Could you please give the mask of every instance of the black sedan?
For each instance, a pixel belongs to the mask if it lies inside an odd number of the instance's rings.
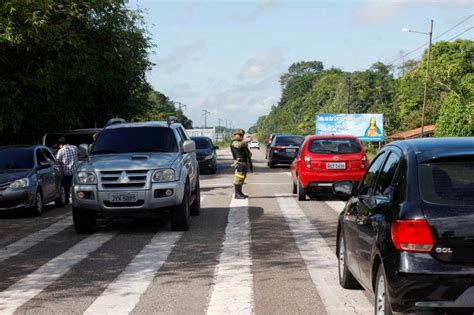
[[[217,171],[217,159],[215,151],[218,149],[218,146],[214,146],[213,141],[208,137],[201,136],[197,137],[191,137],[192,140],[195,141],[196,147],[196,152],[197,158],[199,165],[201,171],[208,171],[212,174],[215,174]]]
[[[339,281],[343,288],[353,288],[360,285],[375,294],[375,314],[423,312],[474,313],[474,138],[440,138],[436,139],[422,139],[394,142],[384,147],[372,162],[359,186],[354,188],[352,182],[338,182],[333,185],[333,192],[337,195],[350,198],[339,218],[337,237],[337,250],[339,261]]]
[[[43,146],[9,146],[7,147],[0,147],[0,211],[21,209],[24,208],[31,210],[31,213],[38,216],[42,214],[44,204],[54,201],[58,207],[63,205],[65,196],[62,184],[62,175],[53,155],[47,147]]]
[[[271,168],[278,164],[283,164],[290,165],[295,158],[298,152],[300,146],[305,139],[303,136],[293,135],[275,135],[271,143],[267,148],[267,165]]]

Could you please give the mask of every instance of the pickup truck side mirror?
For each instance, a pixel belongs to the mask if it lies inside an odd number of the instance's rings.
[[[196,146],[194,141],[190,140],[186,140],[183,144],[183,153],[194,153],[196,150]]]
[[[213,150],[218,150],[219,148],[219,146],[213,146]]]
[[[79,156],[80,158],[84,158],[88,157],[89,153],[89,146],[86,144],[80,144],[78,150],[79,148]]]
[[[345,198],[349,198],[355,194],[355,187],[354,182],[350,181],[341,181],[334,183],[332,186],[332,190],[334,195]]]

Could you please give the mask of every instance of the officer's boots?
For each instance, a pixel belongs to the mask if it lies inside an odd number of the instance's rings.
[[[235,190],[235,199],[245,199],[249,196],[244,195],[242,192],[242,185],[235,184],[234,186]]]

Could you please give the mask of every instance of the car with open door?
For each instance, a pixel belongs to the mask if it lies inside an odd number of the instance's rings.
[[[383,148],[373,160],[359,185],[355,186],[352,181],[343,181],[333,184],[333,190],[336,195],[350,198],[339,218],[337,233],[337,252],[339,264],[339,281],[342,287],[349,289],[361,286],[374,294],[375,314],[426,312],[449,313],[474,313],[474,138],[426,138],[393,142]]]

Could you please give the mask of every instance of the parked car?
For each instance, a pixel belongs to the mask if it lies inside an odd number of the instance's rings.
[[[65,204],[65,199],[64,189],[62,185],[62,174],[51,151],[46,146],[6,146],[0,148],[0,211],[8,210],[29,209],[32,215],[40,216],[43,211],[43,205],[50,202],[55,202],[57,207]]]
[[[368,165],[368,161],[363,147],[357,137],[353,136],[346,136],[316,135],[306,137],[297,156],[291,164],[292,192],[298,195],[298,200],[303,201],[309,193],[313,193],[323,189],[331,189],[333,183],[342,180],[350,180],[355,182],[359,182],[363,176]]]
[[[196,159],[195,144],[189,137],[181,124],[170,119],[166,122],[123,123],[110,125],[100,132],[92,148],[91,154],[85,162],[80,165],[74,176],[73,197],[73,221],[77,233],[90,233],[96,230],[97,218],[102,217],[152,217],[164,211],[170,212],[171,230],[189,230],[189,215],[200,215],[200,192],[198,163]]]
[[[254,140],[250,142],[249,145],[249,149],[260,149],[260,145],[258,141]]]
[[[208,171],[212,174],[215,174],[217,171],[217,158],[215,150],[216,150],[220,147],[214,145],[211,139],[208,137],[198,136],[200,137],[190,137],[195,142],[196,146],[196,152],[197,160],[199,164],[199,169],[202,171]]]
[[[337,249],[339,265],[339,282],[343,288],[354,288],[359,284],[367,290],[374,293],[376,314],[408,313],[417,312],[461,313],[466,311],[471,315],[474,311],[474,138],[430,138],[392,142],[383,148],[372,162],[358,187],[348,180],[333,184],[334,194],[345,197],[351,197],[340,216],[337,232]]]
[[[271,168],[278,164],[283,164],[290,165],[296,157],[298,151],[301,144],[304,140],[304,136],[292,135],[276,135],[268,148],[267,161],[267,165]]]

